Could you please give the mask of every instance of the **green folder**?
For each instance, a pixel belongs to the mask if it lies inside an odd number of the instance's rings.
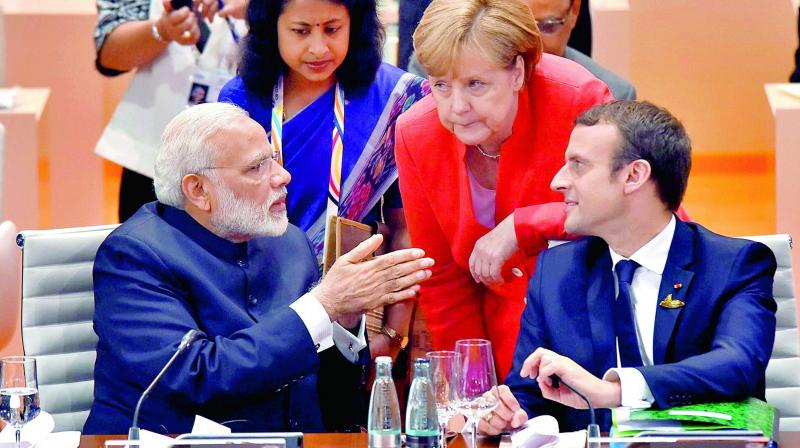
[[[774,407],[763,401],[755,398],[750,398],[740,402],[703,403],[660,410],[643,409],[639,410],[631,410],[628,416],[623,410],[612,409],[613,429],[615,435],[621,437],[634,436],[643,431],[680,431],[730,429],[761,431],[766,437],[771,438],[776,425],[776,411]]]

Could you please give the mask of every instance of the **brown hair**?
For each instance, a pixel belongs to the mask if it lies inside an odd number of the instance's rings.
[[[601,124],[609,124],[616,127],[621,137],[621,144],[613,158],[612,167],[612,174],[631,162],[640,159],[646,160],[651,166],[653,179],[663,202],[672,212],[678,209],[685,193],[691,168],[691,142],[682,123],[666,109],[645,101],[618,100],[590,108],[575,120],[575,125],[590,126]]]
[[[482,53],[485,58],[500,67],[508,67],[514,64],[516,56],[523,56],[526,81],[541,57],[542,49],[541,39],[536,23],[529,6],[521,0],[433,0],[426,10],[413,36],[414,46],[418,59],[427,72],[433,76],[440,76],[450,72],[461,50],[469,46],[475,48]]]

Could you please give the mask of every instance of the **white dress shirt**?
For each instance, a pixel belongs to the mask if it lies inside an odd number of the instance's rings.
[[[635,328],[640,352],[644,366],[653,365],[653,339],[656,313],[659,300],[658,295],[663,273],[666,264],[676,225],[674,214],[665,228],[651,240],[631,255],[630,259],[639,264],[634,274],[630,290],[631,299],[634,312]],[[609,369],[603,377],[607,380],[620,380],[622,392],[622,406],[640,408],[650,407],[654,399],[649,387],[640,371],[634,368],[620,368],[619,351],[617,347],[617,368]],[[617,263],[625,258],[609,247],[613,270]],[[618,284],[614,273],[616,289]]]
[[[365,335],[365,320],[362,314],[360,321],[358,335],[354,336],[351,332],[344,328],[337,322],[331,322],[329,315],[316,297],[309,292],[293,302],[290,306],[300,317],[307,329],[317,349],[318,353],[327,349],[335,344],[344,357],[354,363],[358,360],[359,352],[367,346]]]

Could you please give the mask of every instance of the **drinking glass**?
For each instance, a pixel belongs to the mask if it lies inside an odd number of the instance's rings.
[[[493,360],[491,342],[483,339],[467,339],[456,341],[456,352],[460,354],[462,367],[458,390],[458,409],[467,419],[467,424],[471,429],[471,434],[472,448],[477,448],[477,428],[479,420],[497,407],[499,403],[499,399],[497,395],[497,387],[496,375]]]
[[[20,448],[21,429],[28,422],[36,417],[40,413],[38,387],[35,357],[14,356],[0,359],[0,418],[15,429],[16,441],[16,447]]]
[[[430,360],[431,376],[436,404],[437,418],[440,429],[440,448],[447,448],[447,425],[450,419],[455,415],[458,397],[457,391],[460,377],[461,359],[461,355],[454,351],[433,351],[427,353],[426,357]]]

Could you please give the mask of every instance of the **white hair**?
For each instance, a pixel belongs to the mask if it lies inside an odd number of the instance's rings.
[[[172,119],[164,130],[155,159],[155,167],[154,185],[156,196],[160,202],[183,210],[185,198],[181,186],[183,177],[188,174],[197,173],[213,165],[217,148],[210,140],[214,135],[235,121],[249,116],[246,111],[235,105],[228,103],[205,103],[187,108]]]

